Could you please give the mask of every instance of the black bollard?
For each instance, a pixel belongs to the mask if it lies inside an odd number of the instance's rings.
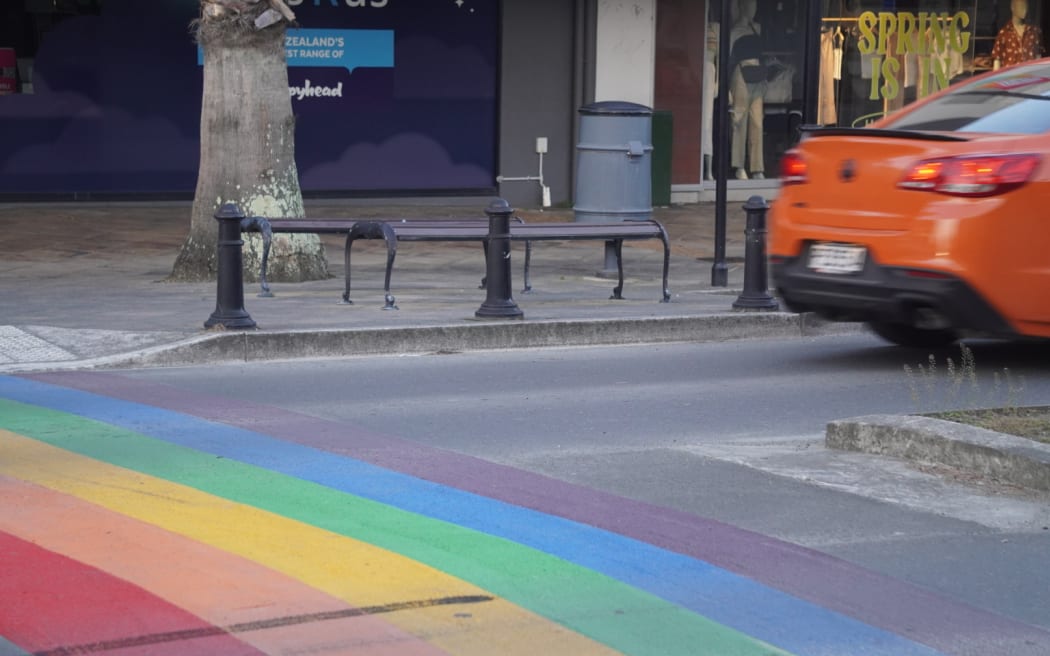
[[[487,264],[486,281],[487,298],[474,315],[479,318],[524,319],[524,314],[511,297],[511,258],[510,218],[514,211],[506,200],[499,198],[492,201],[485,211],[489,218],[489,229],[487,245]]]
[[[766,216],[769,206],[762,197],[757,195],[750,197],[743,207],[747,215],[746,222],[745,270],[743,291],[732,305],[735,310],[779,310],[779,304],[767,291],[768,284],[766,254]]]
[[[220,324],[224,329],[251,329],[256,327],[256,323],[244,308],[242,239],[241,234],[241,223],[245,216],[238,206],[231,203],[223,204],[214,217],[219,223],[217,250],[217,298],[216,309],[204,324],[205,328],[212,328]]]

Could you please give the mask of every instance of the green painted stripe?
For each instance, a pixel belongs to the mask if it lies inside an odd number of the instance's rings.
[[[444,571],[624,653],[632,654],[741,656],[786,654],[781,650],[608,577],[516,543],[415,514],[245,464],[187,449],[135,433],[61,412],[0,400],[0,424],[8,430],[67,450],[268,511],[390,550]]]

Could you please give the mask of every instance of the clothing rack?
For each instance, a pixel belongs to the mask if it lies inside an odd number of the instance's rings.
[[[826,17],[821,19],[821,23],[854,23],[859,21],[859,17]],[[938,16],[930,16],[931,19],[935,18],[936,20],[944,22],[952,20],[952,17]]]

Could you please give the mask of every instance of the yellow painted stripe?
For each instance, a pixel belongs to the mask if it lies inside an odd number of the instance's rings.
[[[0,473],[62,492],[260,563],[358,607],[381,606],[449,597],[487,595],[487,591],[420,563],[379,548],[264,511],[46,445],[0,429]],[[384,615],[384,619],[450,653],[465,656],[567,654],[583,656],[613,654],[618,652],[497,597],[491,601],[465,605],[413,607]]]

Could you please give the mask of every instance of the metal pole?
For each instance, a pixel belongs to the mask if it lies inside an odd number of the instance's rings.
[[[216,309],[204,324],[205,328],[210,328],[220,325],[227,329],[250,329],[256,327],[256,323],[244,308],[242,239],[241,234],[241,223],[245,216],[238,206],[230,202],[221,206],[215,217],[219,224],[217,248],[217,296]]]
[[[514,301],[511,292],[511,259],[510,218],[514,211],[505,199],[497,198],[485,210],[489,218],[489,229],[487,247],[487,270],[486,281],[487,299],[474,314],[479,318],[524,319],[524,314]]]
[[[802,125],[813,125],[817,124],[820,63],[820,42],[822,11],[822,5],[821,0],[810,0],[807,4],[805,16],[804,35],[803,109]]]
[[[767,292],[768,280],[766,254],[766,216],[769,206],[761,196],[756,195],[750,197],[743,207],[747,215],[746,222],[745,268],[744,289],[733,304],[733,308],[739,310],[778,310],[779,303]]]
[[[714,170],[716,181],[715,222],[715,249],[711,275],[711,284],[715,287],[726,287],[728,283],[728,266],[726,260],[726,225],[727,221],[726,208],[727,184],[730,155],[730,134],[728,93],[730,84],[729,58],[730,54],[730,0],[721,0],[721,7],[718,58],[718,93],[715,104],[714,129],[717,135],[717,155],[714,162]]]

